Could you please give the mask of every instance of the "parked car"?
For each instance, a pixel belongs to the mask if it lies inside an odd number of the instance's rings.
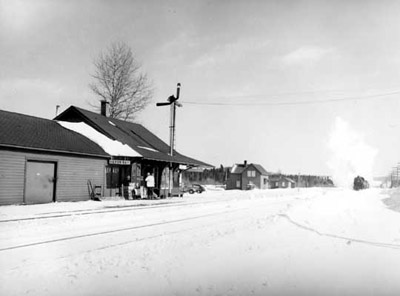
[[[246,190],[252,190],[256,188],[256,185],[251,183],[249,183],[248,185],[247,183]]]
[[[183,191],[190,193],[190,194],[197,193],[201,193],[205,191],[206,191],[205,187],[199,184],[192,184],[192,185],[184,189],[186,190]]]

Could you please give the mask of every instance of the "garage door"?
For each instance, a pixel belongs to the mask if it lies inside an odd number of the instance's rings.
[[[49,203],[55,201],[55,183],[56,163],[52,162],[27,161],[26,177],[25,198],[25,203],[29,204],[44,203]]]

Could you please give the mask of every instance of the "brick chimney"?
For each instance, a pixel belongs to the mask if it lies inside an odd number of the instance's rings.
[[[247,166],[247,160],[244,160],[244,166]]]
[[[101,108],[100,113],[102,116],[106,116],[107,118],[107,106],[108,102],[105,100],[101,100]]]

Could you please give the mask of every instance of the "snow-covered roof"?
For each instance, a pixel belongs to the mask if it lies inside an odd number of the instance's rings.
[[[165,162],[205,167],[214,167],[208,164],[186,156],[174,150],[173,156],[170,155],[170,146],[140,124],[124,121],[117,119],[104,116],[75,106],[72,106],[57,116],[54,120],[72,122],[83,122],[94,128],[99,132],[112,139],[115,139],[129,146],[135,151],[142,156],[143,159],[153,160]]]
[[[0,110],[0,147],[7,147],[34,150],[45,152],[50,152],[74,154],[105,158],[110,157],[101,147],[92,141],[78,133],[64,128],[52,120],[36,117],[18,113]]]
[[[56,121],[63,127],[76,132],[86,137],[92,141],[98,144],[106,152],[112,156],[140,157],[143,157],[139,153],[131,148],[131,147],[116,140],[113,140],[104,135],[85,123],[83,122],[74,122]]]
[[[242,164],[234,164],[231,170],[231,174],[242,174],[243,170],[244,172],[245,166]]]
[[[234,164],[231,171],[231,174],[241,174],[247,169],[252,166],[257,170],[258,170],[260,174],[265,176],[270,175],[261,165],[257,164],[249,163],[251,164]]]

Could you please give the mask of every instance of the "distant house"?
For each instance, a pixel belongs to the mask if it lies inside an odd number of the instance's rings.
[[[269,178],[269,174],[261,165],[252,163],[248,164],[246,160],[243,164],[235,164],[232,168],[229,179],[227,180],[226,189],[235,189],[244,190],[256,188],[265,189],[269,188],[269,184],[268,182]]]
[[[163,141],[140,124],[129,122],[107,117],[105,113],[105,108],[101,108],[101,113],[96,113],[73,106],[71,106],[55,118],[61,124],[66,127],[79,132],[88,137],[91,137],[82,126],[94,129],[109,139],[119,142],[124,145],[127,149],[125,153],[116,153],[113,151],[106,151],[112,156],[106,167],[106,189],[108,195],[121,194],[120,189],[123,187],[132,186],[137,188],[143,187],[145,178],[148,173],[153,173],[155,180],[155,191],[159,196],[163,196],[179,194],[179,186],[181,182],[181,172],[192,167],[197,167],[210,168],[214,166],[186,156],[174,150],[173,155],[170,154],[170,146]]]
[[[270,188],[272,189],[279,188],[295,188],[296,186],[296,182],[293,180],[289,178],[279,174],[280,175],[271,175],[269,179]]]
[[[87,200],[91,197],[88,192],[88,181],[102,187],[105,178],[104,169],[110,157],[100,146],[80,134],[64,128],[56,122],[51,120],[0,110],[0,205],[11,204],[25,204],[48,203],[59,201],[78,201]]]

